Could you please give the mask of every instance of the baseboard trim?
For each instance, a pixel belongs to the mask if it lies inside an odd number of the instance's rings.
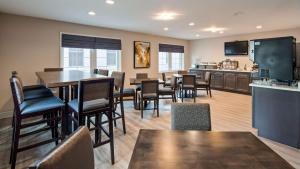
[[[8,111],[6,112],[0,112],[0,119],[8,118],[12,117],[13,113],[12,111]]]

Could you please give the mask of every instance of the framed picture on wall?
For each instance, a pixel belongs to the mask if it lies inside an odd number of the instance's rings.
[[[149,68],[150,66],[150,42],[134,41],[134,68]]]

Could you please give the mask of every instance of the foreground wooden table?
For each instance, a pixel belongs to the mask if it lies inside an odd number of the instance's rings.
[[[194,168],[203,169],[273,169],[291,169],[293,167],[268,147],[252,134],[249,132],[211,132],[189,131],[147,130],[141,129],[129,165],[128,169],[196,169]]]

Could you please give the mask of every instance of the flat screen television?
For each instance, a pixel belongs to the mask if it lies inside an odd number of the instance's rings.
[[[225,42],[224,45],[225,56],[240,55],[248,55],[248,41],[236,41],[234,42]]]

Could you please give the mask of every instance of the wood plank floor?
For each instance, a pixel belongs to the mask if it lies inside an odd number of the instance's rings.
[[[115,153],[116,163],[112,166],[110,163],[110,156],[109,145],[105,145],[94,149],[97,169],[126,169],[128,166],[138,133],[140,128],[149,129],[170,129],[170,100],[162,100],[160,103],[160,118],[156,117],[152,110],[144,111],[144,119],[140,119],[140,111],[134,110],[132,107],[132,102],[128,101],[125,106],[126,120],[127,134],[123,136],[120,120],[116,129],[115,130]],[[256,130],[251,127],[252,120],[251,111],[251,96],[218,91],[213,91],[213,97],[211,98],[207,97],[204,92],[200,92],[196,102],[205,103],[210,103],[212,114],[212,130],[217,131],[250,131],[256,135]],[[9,168],[9,151],[11,136],[10,119],[0,120],[0,168]],[[260,138],[260,139],[296,168],[300,168],[300,150],[295,149],[266,139]],[[54,143],[24,152],[18,154],[17,168],[25,168],[33,162],[36,158],[44,155],[54,147]],[[48,132],[39,135],[30,137],[20,143],[22,145],[30,143],[36,140],[40,140],[47,137],[50,137],[50,133]],[[192,102],[192,100],[185,100],[188,102]]]

